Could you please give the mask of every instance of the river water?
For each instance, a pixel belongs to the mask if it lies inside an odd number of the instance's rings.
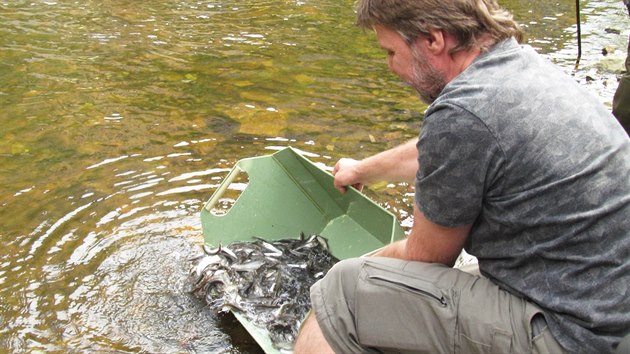
[[[374,42],[374,35],[355,28],[351,1],[312,0],[128,1],[121,0],[77,1],[52,0],[0,1],[0,217],[0,352],[65,352],[69,351],[162,352],[258,352],[257,348],[232,319],[213,314],[185,291],[191,256],[197,255],[203,240],[198,212],[236,161],[246,157],[269,154],[287,145],[308,152],[311,159],[330,167],[342,156],[364,157],[416,136],[425,106],[387,70],[385,56]],[[577,53],[574,1],[503,1],[525,27],[529,43],[601,97],[603,103],[609,106],[625,53],[629,22],[621,0],[582,1],[582,57],[578,71],[573,71]],[[375,185],[366,192],[408,226],[413,193],[408,185]],[[603,57],[602,47],[618,49]]]

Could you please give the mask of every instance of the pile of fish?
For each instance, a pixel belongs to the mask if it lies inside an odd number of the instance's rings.
[[[294,340],[300,325],[310,308],[309,290],[311,285],[324,276],[329,269],[338,261],[329,251],[327,240],[319,235],[306,236],[301,233],[300,238],[268,241],[258,238],[248,242],[235,242],[226,246],[219,246],[213,250],[204,245],[204,255],[195,258],[191,271],[192,293],[199,298],[204,299],[211,308],[218,312],[233,309],[243,314],[253,323],[266,329],[276,349],[292,349]]]

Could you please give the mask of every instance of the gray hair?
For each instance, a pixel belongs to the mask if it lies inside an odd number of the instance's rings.
[[[409,43],[413,42],[418,36],[429,34],[431,29],[442,30],[455,36],[458,41],[458,45],[450,51],[454,52],[470,49],[476,46],[485,51],[488,46],[478,42],[481,35],[488,34],[493,41],[490,45],[514,36],[520,43],[523,39],[523,32],[508,11],[500,7],[495,0],[358,0],[357,7],[357,26],[371,29],[376,25],[381,25],[396,31]]]

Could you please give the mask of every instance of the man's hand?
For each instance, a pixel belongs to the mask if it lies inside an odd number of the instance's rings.
[[[352,186],[361,191],[363,187],[363,183],[360,179],[360,175],[358,170],[358,166],[360,163],[360,161],[348,158],[341,158],[334,167],[333,171],[334,179],[334,185],[336,189],[343,193],[345,193],[347,189],[347,186]]]
[[[348,158],[343,158],[338,161],[333,170],[335,188],[343,193],[347,190],[347,186],[352,186],[360,190],[366,185],[382,181],[395,182],[403,181],[408,182],[413,181],[418,168],[418,154],[416,146],[418,139],[413,139],[396,147],[361,160],[356,160]]]

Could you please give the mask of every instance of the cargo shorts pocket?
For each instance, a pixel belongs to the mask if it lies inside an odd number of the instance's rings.
[[[532,353],[537,354],[561,354],[566,353],[555,339],[551,333],[550,329],[547,324],[542,315],[542,325],[540,325],[532,339]]]
[[[368,262],[364,263],[356,289],[356,311],[355,316],[358,341],[362,346],[377,348],[387,351],[422,352],[453,352],[456,323],[456,313],[457,305],[453,303],[457,298],[451,289],[445,289],[421,274],[403,271],[400,267],[393,267],[379,263]],[[425,269],[429,272],[436,266],[429,266]]]
[[[476,353],[481,354],[505,354],[512,353],[512,335],[510,332],[497,328],[495,328],[490,331],[486,342],[475,340],[461,333],[460,350],[461,353],[474,354]]]

